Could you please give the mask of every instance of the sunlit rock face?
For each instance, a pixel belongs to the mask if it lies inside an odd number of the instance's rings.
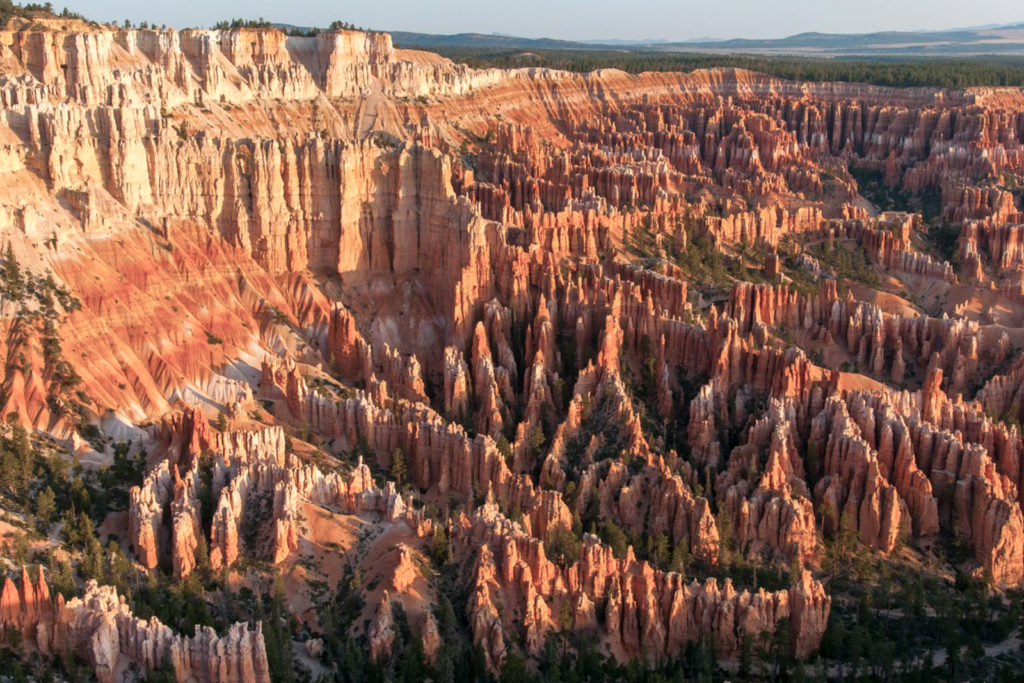
[[[821,579],[825,544],[839,537],[886,559],[956,539],[967,551],[962,568],[1004,587],[1024,580],[1021,441],[1024,323],[1021,197],[998,180],[1024,173],[1024,98],[1014,90],[948,91],[785,81],[734,69],[642,74],[470,69],[427,53],[395,49],[388,34],[345,31],[295,38],[274,30],[175,31],[107,28],[69,19],[45,19],[0,30],[0,217],[5,263],[18,262],[22,284],[6,282],[0,309],[3,415],[96,463],[108,464],[114,441],[144,445],[145,472],[129,489],[120,542],[136,567],[180,582],[215,571],[244,583],[255,567],[282,575],[289,607],[313,635],[321,628],[311,585],[340,581],[339,557],[356,569],[364,603],[351,628],[375,661],[387,660],[403,627],[422,639],[428,659],[442,647],[430,561],[455,563],[469,596],[457,605],[492,671],[499,671],[511,650],[535,657],[567,623],[616,660],[666,661],[703,640],[724,660],[786,628],[791,653],[802,658],[818,650],[833,603]],[[73,599],[53,598],[41,573],[4,583],[0,621],[19,630],[31,651],[78,654],[103,682],[170,662],[179,681],[270,680],[261,622],[179,635],[156,619],[140,620],[112,587],[87,584]],[[952,230],[952,250],[938,250],[921,214],[871,205],[857,177],[912,196],[930,196]],[[710,576],[735,558],[765,563],[786,585],[743,585]],[[111,444],[92,443],[90,424]]]

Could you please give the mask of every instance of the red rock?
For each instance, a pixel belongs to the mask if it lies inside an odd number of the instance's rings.
[[[561,603],[568,600],[581,628],[596,628],[592,607],[597,600],[606,599],[604,626],[598,630],[617,658],[643,656],[658,658],[677,654],[685,645],[710,633],[720,657],[736,657],[745,632],[756,640],[764,632],[771,632],[778,620],[789,617],[795,652],[802,656],[816,648],[827,623],[830,601],[819,584],[806,573],[791,590],[774,593],[735,592],[728,580],[721,589],[715,581],[686,584],[680,575],[660,572],[634,559],[631,550],[625,559],[613,559],[610,549],[588,535],[578,562],[562,570],[545,559],[542,544],[522,533],[491,506],[480,508],[472,521],[465,520],[460,539],[468,553],[479,547],[474,598],[469,602],[475,641],[483,645],[493,667],[503,661],[504,635],[512,623],[503,623],[494,602],[500,594],[507,610],[511,600],[526,613],[527,645],[541,646]],[[503,564],[498,572],[496,560]]]
[[[157,669],[166,661],[172,665],[177,679],[203,682],[224,681],[270,681],[264,642],[258,623],[255,631],[240,623],[233,624],[225,636],[219,638],[211,628],[197,627],[194,637],[178,636],[155,618],[146,621],[135,618],[112,586],[99,586],[93,581],[87,582],[84,596],[65,602],[61,596],[52,602],[41,570],[34,585],[23,570],[21,587],[17,589],[10,578],[6,579],[0,604],[0,626],[18,628],[30,643],[45,654],[72,651],[89,664],[100,681],[114,681],[125,666],[133,664],[145,670]]]
[[[43,345],[48,331],[5,305],[0,324],[5,415],[85,449],[62,401],[80,400],[84,418],[136,440],[136,425],[153,420],[150,471],[130,493],[128,542],[141,565],[187,577],[205,540],[213,568],[229,567],[246,550],[287,566],[301,546],[305,505],[323,505],[422,533],[433,523],[390,483],[378,486],[362,461],[345,476],[304,462],[281,427],[248,430],[249,421],[272,418],[338,453],[365,447],[383,469],[402,451],[414,497],[435,506],[488,504],[460,522],[461,561],[474,561],[471,627],[492,668],[500,668],[516,615],[529,652],[538,653],[564,613],[608,644],[616,657],[660,659],[708,635],[724,657],[788,616],[795,653],[810,654],[824,632],[830,601],[806,573],[788,591],[746,593],[715,582],[689,583],[588,540],[579,561],[566,569],[547,561],[543,542],[591,504],[630,533],[663,534],[707,565],[718,561],[724,521],[740,550],[815,565],[819,523],[833,533],[845,517],[864,544],[883,552],[940,533],[958,533],[996,582],[1016,586],[1024,576],[1019,491],[1024,481],[1019,431],[992,418],[1021,418],[1021,369],[993,379],[969,402],[975,382],[1017,350],[1001,326],[1021,300],[1022,210],[1002,179],[1022,173],[1021,96],[1012,90],[898,90],[851,84],[794,83],[732,68],[672,74],[477,70],[393,46],[387,34],[344,31],[303,38],[273,30],[135,31],[38,18],[0,30],[5,171],[13,180],[0,197],[9,245],[35,274],[51,274],[81,302],[81,310],[55,303],[65,361],[81,376],[82,397],[52,389],[59,367]],[[831,279],[810,295],[786,286],[737,285],[724,305],[706,307],[707,287],[679,266],[684,248],[768,247],[764,273],[780,280],[791,262],[776,252],[807,238],[840,248],[855,241],[887,276],[940,293],[958,281],[952,266],[919,250],[924,225],[910,213],[868,215],[847,165],[880,172],[888,185],[908,192],[941,191],[944,219],[960,225],[961,292],[969,301],[941,317],[914,314],[890,297],[843,295]],[[149,668],[169,651],[182,679],[264,679],[258,636],[239,626],[222,640],[203,630],[184,640],[151,623],[131,621],[108,591],[90,588],[87,603],[55,608],[79,639],[72,643],[106,680],[125,659]],[[26,579],[0,596],[0,613],[49,643],[48,596],[32,595]],[[387,594],[371,619],[370,652],[386,657],[394,631]],[[198,460],[212,460],[215,508],[211,528],[201,528]],[[255,548],[240,548],[239,528],[254,504],[271,508]],[[653,438],[648,419],[687,421],[686,444]],[[827,260],[796,253],[797,263],[815,279],[828,274]],[[203,413],[178,402],[231,415],[229,431],[212,430]],[[412,585],[404,545],[393,577],[398,594]],[[428,654],[438,646],[437,625],[425,617],[420,627]],[[497,503],[523,514],[518,527],[495,512]],[[872,378],[827,369],[847,361]],[[511,458],[497,448],[506,434],[513,440]],[[837,356],[814,363],[819,347]]]

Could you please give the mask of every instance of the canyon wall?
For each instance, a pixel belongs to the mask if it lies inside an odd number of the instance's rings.
[[[806,657],[819,648],[833,600],[819,580],[824,545],[849,536],[880,557],[951,542],[970,550],[962,569],[1007,588],[1024,580],[1020,398],[1021,299],[1020,196],[999,183],[1024,171],[1024,107],[1012,94],[796,83],[731,68],[633,76],[619,71],[476,70],[424,53],[395,49],[386,34],[343,31],[298,38],[273,30],[176,31],[106,28],[57,19],[0,30],[0,214],[5,266],[16,261],[24,274],[6,279],[0,311],[3,413],[103,463],[108,455],[83,438],[91,424],[112,440],[144,443],[148,455],[143,482],[129,489],[125,545],[141,568],[185,581],[207,552],[210,569],[230,573],[247,557],[296,574],[312,551],[311,511],[394,535],[380,589],[366,581],[365,635],[374,660],[386,660],[395,640],[393,601],[400,601],[433,653],[438,643],[429,590],[414,571],[435,535],[449,534],[454,562],[473,589],[464,611],[493,671],[513,648],[536,656],[564,614],[608,656],[659,662],[706,638],[723,659],[786,622],[793,656]],[[220,639],[208,628],[180,637],[154,620],[138,621],[110,588],[87,585],[81,598],[51,601],[44,580],[5,583],[1,615],[43,653],[69,647],[110,681],[129,663],[151,670],[169,658],[179,680],[265,680],[270,675],[261,633],[238,623]],[[711,579],[738,558],[787,571],[789,587],[772,591]],[[937,201],[937,216],[881,210],[860,194],[873,183],[891,193]],[[581,544],[578,556],[555,558],[568,535]],[[937,243],[940,218],[956,244]],[[368,552],[353,541],[332,555]],[[659,557],[661,542],[679,555]]]

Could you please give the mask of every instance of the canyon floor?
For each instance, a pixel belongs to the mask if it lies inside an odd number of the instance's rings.
[[[37,12],[9,18],[0,33],[0,546],[6,573],[0,599],[0,665],[13,679],[230,681],[309,680],[1012,680],[1020,668],[1024,570],[1024,445],[1024,92],[1020,88],[898,89],[847,83],[792,82],[734,68],[675,73],[473,69],[426,52],[395,49],[388,34],[341,30],[293,37],[274,29],[176,30],[118,28]]]

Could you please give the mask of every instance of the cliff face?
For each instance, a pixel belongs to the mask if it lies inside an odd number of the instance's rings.
[[[183,581],[204,567],[230,575],[246,557],[274,565],[290,582],[292,606],[313,632],[319,627],[308,560],[332,566],[340,552],[365,571],[366,605],[347,633],[365,637],[373,658],[386,661],[405,618],[433,658],[440,643],[431,588],[416,569],[437,539],[452,538],[451,558],[473,590],[463,609],[494,670],[512,647],[537,655],[566,618],[616,658],[659,661],[706,637],[723,658],[786,623],[794,656],[818,649],[833,599],[817,579],[825,543],[847,537],[888,558],[955,540],[971,550],[964,568],[1008,587],[1024,581],[1021,442],[1021,303],[1020,196],[999,186],[1002,176],[1024,173],[1024,119],[1017,99],[962,92],[786,82],[737,69],[673,74],[473,70],[428,54],[394,49],[387,34],[344,31],[292,38],[273,30],[173,31],[97,28],[71,22],[9,26],[0,35],[0,230],[24,276],[5,283],[0,311],[3,413],[86,452],[80,432],[92,422],[111,440],[143,442],[149,456],[143,482],[129,491],[126,545],[139,565]],[[69,646],[110,681],[130,662],[150,670],[169,657],[180,680],[262,680],[269,675],[261,633],[238,624],[222,639],[202,628],[189,638],[135,618],[110,589],[93,586],[65,605],[29,579],[5,584],[0,615],[45,653]],[[956,245],[941,242],[919,214],[876,211],[856,178],[938,199]],[[727,570],[736,557],[788,572],[789,588],[738,590],[729,581],[682,579]],[[344,524],[385,540],[367,548]]]
[[[236,103],[259,99],[307,100],[321,95],[331,98],[353,97],[376,87],[391,96],[453,96],[494,81],[500,75],[492,72],[475,72],[460,66],[394,50],[389,34],[346,31],[325,33],[312,37],[290,37],[276,31],[238,30],[233,31],[120,29],[79,32],[79,25],[66,32],[38,25],[29,29],[0,31],[0,42],[6,51],[4,106],[69,101],[85,106],[108,105],[118,107],[153,98],[170,107],[207,100]]]
[[[651,206],[655,226],[670,226],[687,214],[717,240],[777,242],[783,234],[825,231],[833,218],[863,223],[864,211],[854,206],[852,180],[827,189],[820,181],[827,155],[845,151],[873,164],[897,154],[901,166],[924,157],[932,144],[977,136],[1001,147],[1007,171],[1017,162],[1005,123],[929,113],[931,108],[966,106],[920,93],[840,90],[788,84],[741,72],[632,79],[608,72],[581,77],[543,72],[480,72],[393,48],[386,34],[340,33],[300,39],[271,32],[58,31],[43,29],[7,32],[5,121],[12,137],[5,157],[14,190],[4,212],[29,243],[83,254],[53,265],[84,304],[78,331],[67,336],[113,360],[120,351],[106,340],[127,338],[135,359],[130,370],[113,361],[84,364],[81,374],[96,396],[95,413],[132,407],[136,416],[164,412],[166,396],[197,391],[221,402],[243,389],[217,377],[223,357],[198,334],[176,341],[173,354],[155,352],[176,331],[142,324],[200,313],[190,325],[225,341],[228,359],[279,311],[302,310],[305,325],[323,319],[330,304],[280,277],[307,269],[360,282],[369,277],[414,278],[454,328],[459,347],[467,344],[482,302],[520,287],[528,263],[506,249],[520,239],[518,228],[556,258],[566,253],[592,259],[614,239],[639,227],[630,206]],[[502,125],[471,171],[453,154],[458,126],[480,129],[479,111],[516,103],[532,87],[563,103],[567,127],[550,149],[538,144],[545,123],[537,118]],[[843,234],[861,233],[880,264],[903,272],[952,280],[950,269],[885,231],[851,224]],[[431,380],[441,376],[442,354],[434,342],[449,333],[415,313],[401,332],[370,341],[416,355]],[[628,81],[631,90],[665,98],[663,105],[625,103],[610,111],[585,96],[596,83],[611,89]],[[46,387],[22,388],[20,379],[11,394],[18,411],[45,429],[53,426],[38,397]],[[720,187],[729,195],[753,194],[757,205],[752,211],[727,196],[681,198],[699,187]],[[135,219],[154,228],[148,243],[104,237],[133,229]],[[98,281],[78,267],[88,258],[110,268]],[[772,199],[777,194],[803,196],[804,207],[782,208]],[[907,113],[882,115],[880,101],[906,102]],[[235,267],[245,268],[244,287],[223,275]],[[714,101],[718,93],[735,95],[735,102],[722,109]],[[800,93],[790,112],[783,103]]]

